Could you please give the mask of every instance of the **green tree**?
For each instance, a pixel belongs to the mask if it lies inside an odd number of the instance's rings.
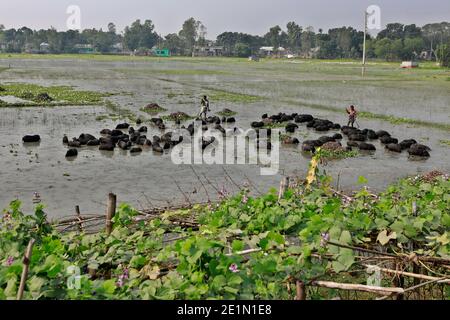
[[[404,38],[417,38],[421,37],[422,33],[422,29],[414,24],[410,24],[412,25],[405,25],[403,35],[404,33]]]
[[[185,45],[186,54],[190,55],[193,51],[194,46],[195,46],[199,36],[199,30],[202,25],[201,21],[196,21],[195,19],[191,17],[183,23],[182,29],[179,33],[180,38],[182,39]]]
[[[440,45],[437,48],[437,54],[438,60],[441,66],[446,67],[450,67],[450,41],[449,43]]]
[[[114,23],[110,22],[108,25],[108,32],[114,34],[116,34],[116,25]]]
[[[237,56],[236,49],[236,44],[239,43],[244,44],[248,46],[251,52],[250,53],[258,52],[260,47],[264,45],[265,40],[261,37],[248,34],[244,33],[230,32],[225,32],[217,36],[216,43],[221,46],[223,46],[227,55]]]
[[[235,48],[234,49],[235,55],[237,55],[239,57],[249,57],[251,54],[251,49],[248,44],[247,44],[239,42],[235,44]]]
[[[374,48],[374,52],[376,56],[377,57],[383,59],[389,60],[391,58],[392,52],[392,40],[391,40],[387,38],[382,38],[384,39],[377,40],[375,43]]]
[[[436,61],[438,61],[438,56],[436,52],[437,45],[442,45],[447,42],[450,38],[450,22],[443,22],[441,23],[437,23],[427,24],[422,27],[422,32],[423,38],[425,42],[425,46],[430,49],[431,54],[436,58]]]
[[[142,25],[140,20],[138,18],[129,28],[128,25],[125,29],[124,40],[126,47],[131,50],[135,50],[139,48],[144,48],[149,49],[153,48],[158,41],[159,37],[155,31],[154,33],[154,25],[151,20],[146,20]]]
[[[424,48],[424,41],[421,37],[418,37],[414,38],[405,38],[404,42],[403,43],[403,59],[408,59],[408,60],[416,58],[421,52]]]
[[[282,29],[280,28],[281,27],[277,25],[269,29],[269,32],[263,37],[266,39],[267,43],[274,47],[274,49],[276,49],[280,46],[282,45],[281,40],[281,35]]]
[[[404,25],[400,23],[389,23],[391,24],[387,24],[385,29],[384,29],[378,33],[377,38],[380,39],[387,38],[391,40],[399,39],[403,39],[404,37]]]
[[[317,58],[322,59],[332,59],[336,57],[337,49],[336,41],[332,40],[329,34],[325,34],[319,33],[316,37],[316,43],[319,48],[320,48],[318,53],[317,54]]]
[[[164,39],[163,46],[166,48],[170,50],[172,55],[175,55],[183,53],[184,49],[184,44],[182,40],[177,34],[173,33],[165,36],[165,41]]]
[[[315,34],[312,27],[308,27],[305,31],[302,32],[301,39],[301,50],[305,55],[309,56],[311,49],[314,48],[315,44]]]
[[[223,46],[227,54],[232,55],[234,54],[234,49],[236,44],[239,37],[239,34],[236,32],[225,32],[219,35],[218,35],[216,40],[217,44]]]
[[[404,49],[403,40],[401,39],[395,39],[397,40],[393,40],[391,44],[391,54],[389,58],[391,60],[396,60],[403,59],[404,55]]]
[[[294,22],[289,22],[287,25],[287,30],[288,46],[293,50],[298,50],[301,46],[301,41],[302,27],[297,24]]]

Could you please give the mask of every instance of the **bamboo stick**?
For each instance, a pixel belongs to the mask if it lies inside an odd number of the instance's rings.
[[[79,224],[78,222],[77,226],[78,224],[78,228],[79,232],[83,232],[83,226],[82,219],[80,211],[80,207],[77,205],[75,208],[76,213]]]
[[[280,187],[279,192],[278,201],[280,201],[284,195],[286,191],[289,187],[290,178],[289,177],[284,177],[280,183]]]
[[[113,227],[113,225],[112,220],[115,214],[116,208],[116,204],[117,198],[115,194],[111,193],[110,193],[108,197],[107,209],[106,216],[106,231],[108,235],[111,234]]]
[[[35,240],[31,239],[28,244],[25,255],[24,254],[23,264],[23,268],[20,283],[19,289],[17,295],[17,300],[21,300],[22,299],[28,274],[30,261],[32,254],[33,244],[34,246]]]
[[[384,268],[382,268],[375,266],[367,265],[363,265],[366,267],[375,267],[379,268],[380,271],[396,275],[400,275],[424,280],[429,280],[433,281],[434,280],[439,281],[444,280],[440,283],[449,283],[450,285],[450,278],[448,279],[444,279],[431,276],[414,273]]]
[[[311,283],[313,285],[332,289],[351,290],[361,291],[373,293],[381,295],[402,294],[404,293],[404,288],[386,287],[370,286],[358,284],[351,284],[339,283],[327,281],[315,281]]]
[[[344,248],[351,249],[357,251],[365,252],[383,256],[386,256],[398,258],[400,256],[394,255],[396,254],[385,253],[374,250],[367,249],[363,248],[345,245],[337,243],[330,241],[328,241],[327,244]]]
[[[306,290],[304,282],[300,281],[297,281],[296,284],[296,295],[295,300],[306,300]]]

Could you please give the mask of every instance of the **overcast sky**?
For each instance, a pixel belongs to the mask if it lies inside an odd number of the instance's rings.
[[[66,30],[67,15],[66,10],[69,5],[76,5],[80,6],[82,28],[105,28],[109,22],[115,22],[119,31],[136,19],[152,19],[159,34],[165,35],[179,30],[183,22],[191,16],[203,22],[208,30],[207,38],[213,39],[223,31],[237,31],[263,35],[272,26],[278,24],[284,28],[287,22],[294,21],[303,26],[313,26],[316,32],[320,27],[327,31],[330,27],[352,26],[362,31],[364,10],[370,5],[375,4],[381,8],[381,22],[383,26],[391,22],[414,23],[421,25],[431,22],[450,21],[450,0],[283,0],[0,0],[0,24],[4,24],[6,28],[16,28],[27,26],[33,29],[46,29],[52,26],[60,30]]]

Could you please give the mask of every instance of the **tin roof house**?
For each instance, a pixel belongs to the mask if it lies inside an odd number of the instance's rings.
[[[216,46],[210,45],[212,46],[194,46],[192,54],[192,57],[201,57],[222,56],[224,51],[224,47],[222,46]]]
[[[50,52],[50,45],[48,43],[44,42],[42,42],[39,47],[39,51],[43,53],[46,53]]]
[[[281,47],[276,48],[272,46],[262,46],[259,51],[261,56],[272,56],[275,54],[282,54],[287,51],[286,50],[285,48]]]

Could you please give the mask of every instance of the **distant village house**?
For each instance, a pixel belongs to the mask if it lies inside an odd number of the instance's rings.
[[[209,57],[222,56],[224,51],[224,47],[222,46],[194,46],[192,54],[193,57]]]

